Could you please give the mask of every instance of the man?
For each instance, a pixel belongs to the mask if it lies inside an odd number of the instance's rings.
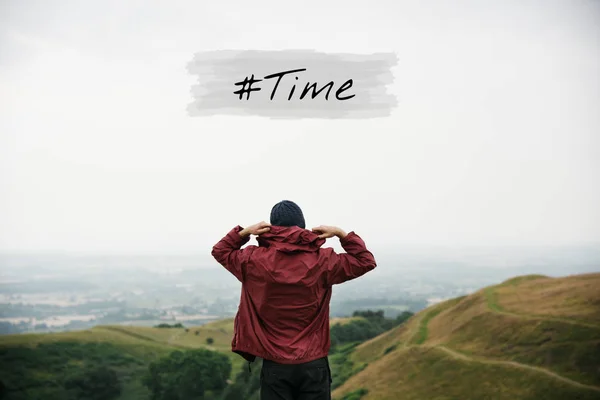
[[[246,228],[236,226],[212,248],[212,256],[242,283],[240,303],[234,323],[232,350],[251,362],[257,357],[264,359],[261,374],[261,399],[312,400],[331,398],[331,374],[327,357],[330,349],[329,306],[333,286],[358,277],[375,268],[376,264],[373,254],[367,249],[362,239],[354,232],[347,233],[338,227],[320,226],[309,230],[305,229],[305,220],[300,207],[292,201],[284,200],[275,205],[271,210],[270,223],[261,222]],[[331,248],[321,248],[327,238],[338,237],[345,253],[338,254]],[[257,235],[258,246],[250,245],[241,249],[250,239],[250,235]]]

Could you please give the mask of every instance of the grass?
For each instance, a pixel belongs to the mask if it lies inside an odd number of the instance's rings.
[[[401,345],[407,346],[412,344],[416,341],[421,343],[428,339],[428,329],[429,322],[438,314],[442,313],[447,309],[463,300],[464,296],[462,296],[451,300],[437,304],[413,316],[403,324],[359,345],[350,357],[351,361],[358,363],[369,363],[390,352],[392,348],[397,348]],[[426,318],[426,322],[422,321]]]
[[[484,289],[484,292],[488,306],[491,310],[497,312],[501,312],[503,311],[501,307],[497,304],[497,300],[493,287],[489,287]]]
[[[120,399],[148,399],[148,390],[139,382],[139,377],[147,368],[150,362],[166,356],[175,350],[203,348],[222,352],[228,356],[232,363],[232,378],[245,367],[245,361],[238,355],[231,352],[231,342],[233,327],[233,320],[224,320],[219,322],[186,329],[182,328],[156,328],[115,325],[111,326],[99,326],[87,330],[45,334],[29,334],[0,336],[0,352],[21,347],[29,348],[35,350],[40,344],[57,343],[89,345],[107,344],[116,348],[125,355],[135,358],[139,362],[129,367],[125,366],[118,369],[119,376],[123,381],[123,392]],[[22,362],[15,360],[9,364],[16,368]],[[50,372],[46,380],[53,380],[56,373]],[[214,342],[211,346],[205,342],[208,337],[213,338]],[[41,373],[47,370],[43,365],[39,372],[33,371],[33,373]],[[72,359],[64,359],[68,363],[72,363]]]
[[[353,375],[361,371],[367,367],[369,363],[358,363],[351,360],[350,356],[355,349],[358,343],[348,343],[338,347],[335,352],[334,352],[329,355],[329,359],[331,368],[332,384],[333,389],[341,385]]]
[[[594,385],[600,385],[600,378],[595,370],[594,365],[600,365],[600,332],[596,329],[555,321],[546,321],[542,320],[534,322],[529,320],[500,314],[486,313],[472,319],[470,323],[462,328],[459,334],[455,334],[448,338],[447,343],[448,347],[472,355],[477,355],[499,360],[514,361],[543,367],[575,380]]]
[[[233,333],[234,325],[234,320],[233,318],[230,318],[226,319],[220,320],[212,322],[201,326],[207,329],[221,330],[222,331],[226,332]]]
[[[387,349],[402,342],[407,333],[407,328],[408,320],[407,322],[359,345],[356,348],[350,356],[351,361],[358,364],[371,362],[382,356]]]
[[[0,347],[0,375],[3,383],[7,389],[7,398],[32,398],[61,399],[67,396],[64,386],[66,380],[91,367],[107,366],[116,372],[123,387],[122,397],[130,399],[143,399],[148,398],[148,391],[141,383],[139,378],[146,370],[149,362],[168,354],[168,352],[156,352],[154,348],[148,348],[141,352],[139,346],[131,346],[106,342],[89,342],[60,340],[42,342],[35,346],[19,345]]]
[[[411,400],[430,399],[435,400],[460,399],[535,400],[541,399],[550,400],[576,399],[587,400],[598,399],[599,393],[592,390],[581,389],[535,372],[505,366],[466,361],[457,359],[436,348],[428,348],[420,346],[399,349],[380,359],[361,372],[349,379],[347,383],[333,392],[333,399],[340,399],[361,388],[368,390],[363,400],[375,399],[380,400],[404,399]]]
[[[531,279],[522,281],[517,285],[503,284],[496,287],[497,304],[506,312],[532,317],[552,318],[577,323],[600,326],[600,278],[600,274],[583,274],[558,279],[548,278]]]
[[[413,337],[412,343],[417,345],[422,344],[427,340],[428,334],[428,327],[429,321],[439,314],[443,310],[438,308],[430,311],[420,320],[419,327],[418,331],[414,338]]]
[[[429,337],[429,325],[430,321],[443,312],[449,309],[460,302],[464,297],[464,296],[447,301],[437,304],[425,310],[424,315],[420,318],[417,333],[410,339],[410,344],[414,344],[419,345],[425,343]]]
[[[398,346],[398,344],[395,344],[389,347],[384,350],[383,355],[387,354],[395,350]]]
[[[549,279],[549,277],[544,275],[537,274],[533,274],[531,275],[525,275],[512,278],[505,281],[500,284],[499,286],[518,286],[524,282],[526,282],[534,280],[545,279]]]
[[[486,399],[593,399],[600,398],[600,377],[598,373],[600,362],[600,273],[560,278],[533,276],[518,277],[469,295],[437,304],[415,315],[403,324],[361,344],[354,343],[339,347],[330,357],[336,399]],[[77,344],[64,359],[55,358],[47,365],[62,366],[69,371],[82,367],[86,361],[75,355],[77,346],[90,346],[89,354],[98,354],[96,344],[110,345],[102,353],[105,361],[117,368],[123,380],[122,400],[146,399],[149,395],[137,378],[149,363],[177,349],[205,348],[222,352],[230,356],[233,366],[232,378],[245,366],[244,359],[230,351],[234,319],[227,319],[196,327],[163,329],[114,325],[73,332],[0,336],[0,352],[3,356],[4,375],[28,372],[27,379],[52,382],[57,376],[56,368],[47,369],[45,363],[24,370],[7,351],[23,347],[35,351],[39,345],[63,343],[66,349]],[[334,319],[330,323],[345,324],[357,318]],[[49,399],[57,397],[50,390],[47,395],[37,396]],[[207,342],[208,338],[214,339],[210,346]]]
[[[105,344],[117,349],[125,358],[129,357],[137,361],[131,365],[118,368],[119,375],[122,379],[123,389],[120,399],[148,399],[148,390],[139,382],[139,377],[147,368],[149,363],[167,355],[176,350],[203,348],[224,353],[229,357],[232,363],[232,379],[248,365],[244,359],[231,351],[234,319],[230,318],[209,323],[199,326],[192,326],[185,328],[161,328],[115,325],[99,326],[86,330],[44,334],[25,334],[0,336],[0,352],[23,347],[36,351],[39,345],[61,343],[68,345],[92,345]],[[365,367],[367,363],[358,363],[352,368],[348,369],[348,363],[342,366],[355,345],[344,349],[345,355],[338,365],[339,382]],[[32,374],[46,374],[44,380],[53,380],[56,372],[48,371],[43,364],[39,369],[32,370]],[[362,317],[351,317],[349,318],[335,318],[330,322],[344,324]],[[21,362],[17,358],[6,364],[18,369]],[[67,357],[64,361],[68,365],[75,365],[81,362]],[[214,339],[212,345],[207,343],[208,338]]]
[[[542,276],[530,276],[514,278],[496,286],[485,288],[471,295],[437,304],[413,316],[406,325],[359,345],[350,358],[369,362],[369,367],[350,378],[333,393],[340,400],[345,395],[361,388],[369,390],[364,399],[420,398],[437,399],[468,398],[543,398],[551,399],[574,398],[600,398],[600,378],[597,367],[600,363],[600,329],[595,325],[600,303],[600,273],[560,278],[550,278]]]
[[[343,400],[359,400],[363,398],[368,392],[369,391],[363,388],[361,388],[346,394],[343,398]]]
[[[336,317],[330,319],[330,326],[332,326],[336,324],[345,325],[353,321],[365,319],[362,317]]]

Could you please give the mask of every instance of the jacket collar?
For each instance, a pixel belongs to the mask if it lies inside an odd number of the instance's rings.
[[[295,226],[291,227],[271,226],[270,231],[260,235],[256,238],[260,247],[270,247],[283,252],[312,252],[316,251],[325,243],[326,239],[320,239],[318,235],[309,230]]]

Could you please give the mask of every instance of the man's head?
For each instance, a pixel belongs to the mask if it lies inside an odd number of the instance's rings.
[[[271,225],[280,226],[298,226],[304,229],[305,227],[305,221],[301,208],[295,203],[288,200],[283,200],[275,205],[271,210],[270,219]]]

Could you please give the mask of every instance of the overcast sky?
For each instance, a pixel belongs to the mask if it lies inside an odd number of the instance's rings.
[[[73,251],[151,253],[205,252],[232,227],[267,220],[272,205],[282,199],[295,200],[303,209],[309,227],[327,223],[358,232],[370,246],[394,248],[416,244],[457,246],[476,245],[554,245],[600,243],[600,1],[474,1],[470,2],[356,1],[255,2],[143,1],[0,1],[0,6],[0,251]],[[186,111],[194,78],[185,69],[195,52],[220,49],[257,50],[307,49],[351,53],[396,52],[395,83],[388,88],[398,98],[398,106],[388,118],[357,120],[273,120],[261,117],[189,117]]]

